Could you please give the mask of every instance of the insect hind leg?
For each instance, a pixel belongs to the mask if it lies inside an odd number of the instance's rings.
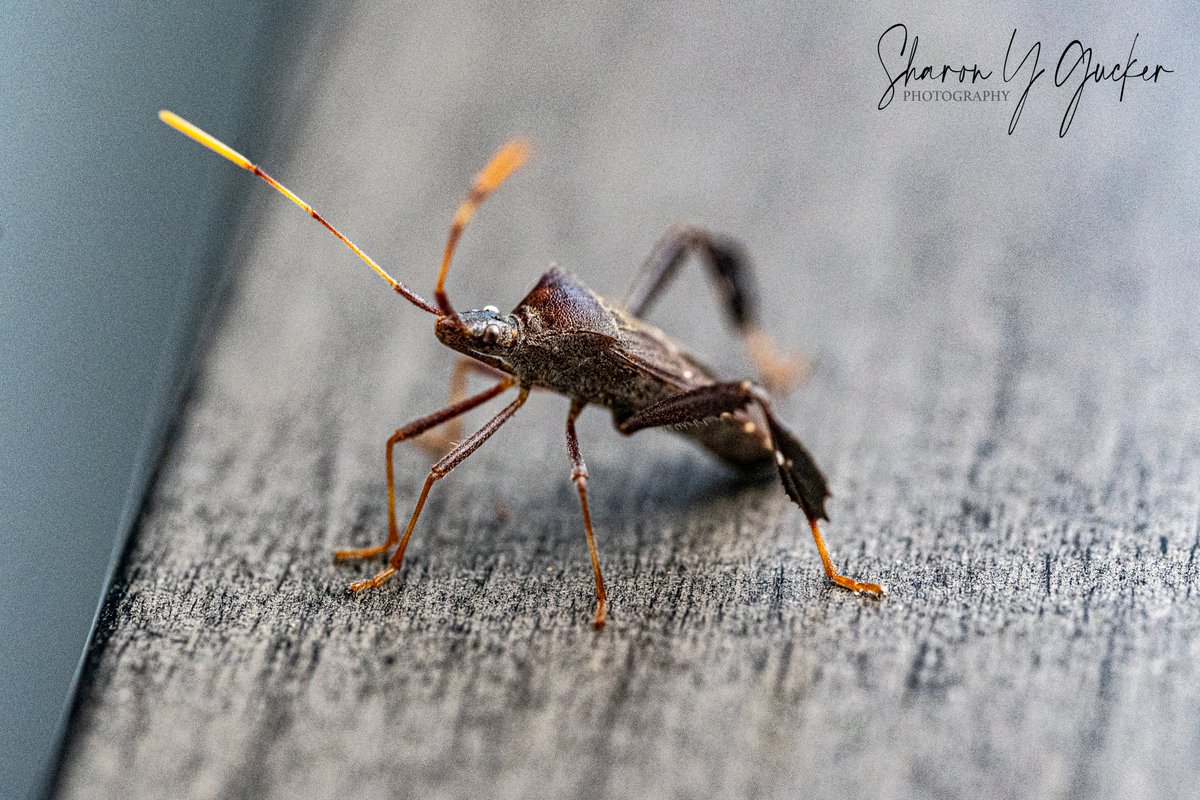
[[[741,247],[731,240],[716,236],[697,226],[684,225],[671,228],[660,240],[639,271],[626,298],[625,307],[636,317],[647,312],[677,273],[679,268],[688,255],[694,253],[702,258],[710,273],[720,300],[743,342],[756,370],[767,387],[775,392],[786,393],[804,382],[809,370],[808,362],[801,358],[789,358],[782,355],[773,340],[758,324],[757,302],[747,261]]]
[[[828,579],[839,586],[880,597],[885,593],[884,587],[878,584],[858,581],[840,574],[832,562],[818,524],[819,519],[828,519],[825,509],[825,501],[830,494],[824,475],[799,439],[780,422],[771,409],[768,397],[762,389],[747,381],[732,383],[718,383],[675,395],[650,406],[620,422],[617,429],[627,434],[646,428],[683,425],[702,422],[744,409],[752,403],[758,406],[767,420],[775,464],[786,492],[805,514]]]

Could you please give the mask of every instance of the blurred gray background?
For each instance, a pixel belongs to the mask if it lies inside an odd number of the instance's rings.
[[[1200,502],[1200,331],[1197,327],[1195,21],[1185,8],[1159,3],[1120,13],[1085,5],[989,12],[883,6],[857,11],[772,6],[580,7],[353,3],[320,13],[296,53],[270,134],[242,138],[185,96],[163,100],[263,163],[409,284],[428,292],[451,213],[473,173],[506,136],[531,136],[536,158],[478,214],[448,282],[459,306],[513,305],[552,260],[616,297],[665,226],[687,219],[741,239],[754,257],[768,329],[816,364],[810,385],[778,405],[829,474],[835,494],[826,536],[843,571],[889,584],[891,596],[876,604],[827,587],[801,517],[775,485],[744,485],[667,432],[620,438],[599,410],[586,414],[580,431],[613,610],[609,628],[591,631],[589,573],[562,437],[565,401],[542,395],[432,493],[401,580],[354,598],[344,585],[375,567],[331,565],[335,546],[375,543],[384,533],[383,441],[394,427],[440,406],[452,363],[424,315],[397,299],[333,239],[265,187],[253,187],[223,260],[235,276],[101,622],[57,789],[60,796],[798,796],[1183,796],[1200,753],[1198,565]],[[1013,103],[877,103],[887,82],[874,50],[881,32],[897,21],[922,39],[917,63],[979,63],[997,73],[1014,26],[1022,52],[1040,39],[1042,76],[1012,137],[1006,134]],[[689,268],[652,318],[734,377],[748,373],[699,269]],[[1071,91],[1050,84],[1065,43],[1080,37],[1106,62],[1124,61],[1135,32],[1140,59],[1175,70],[1156,84],[1088,86],[1067,137],[1057,133]],[[159,168],[225,176],[234,168],[162,127]],[[413,447],[396,456],[401,513],[412,501],[432,458]]]
[[[208,303],[218,283],[218,264],[244,183],[229,175],[186,164],[168,170],[176,144],[161,136],[154,113],[163,103],[187,104],[233,132],[263,131],[262,122],[284,90],[277,80],[287,40],[298,35],[304,4],[281,8],[265,3],[217,3],[194,9],[131,3],[5,3],[0,20],[0,271],[0,545],[0,796],[18,798],[37,791],[57,757],[57,730],[70,708],[76,672],[104,588],[139,508],[181,392]]]

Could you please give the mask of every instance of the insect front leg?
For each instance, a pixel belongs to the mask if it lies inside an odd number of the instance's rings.
[[[865,592],[881,597],[886,591],[880,584],[861,582],[841,575],[833,565],[818,525],[819,519],[828,519],[824,506],[829,490],[824,476],[806,448],[774,415],[765,391],[747,381],[736,383],[718,383],[675,395],[648,407],[619,423],[618,430],[627,434],[646,428],[698,423],[742,410],[752,403],[759,407],[767,420],[775,463],[787,495],[804,511],[828,578],[835,584],[854,591]]]
[[[585,529],[586,538],[595,580],[596,607],[593,622],[596,628],[602,627],[606,620],[606,593],[592,527],[586,489],[588,477],[588,472],[579,447],[575,426],[575,421],[585,405],[577,400],[572,402],[568,416],[566,430],[568,451],[572,464],[571,478],[577,489],[580,499]]]
[[[522,387],[517,398],[497,414],[470,437],[461,443],[432,467],[423,487],[405,532],[389,561],[389,566],[371,578],[351,583],[350,590],[355,591],[378,586],[397,572],[402,564],[406,547],[433,484],[446,475],[474,452],[509,419],[514,415],[527,399],[529,392],[529,387]]]
[[[385,543],[373,547],[335,551],[334,560],[377,557],[398,543],[399,539],[395,508],[393,452],[396,444],[421,434],[439,425],[454,419],[504,392],[514,384],[513,378],[506,378],[491,388],[472,397],[460,400],[441,410],[412,422],[394,432],[386,444],[386,474],[389,532]]]
[[[701,228],[690,226],[674,226],[663,236],[639,271],[623,305],[635,316],[643,316],[675,275],[688,254],[694,253],[702,257],[712,277],[719,297],[745,345],[749,356],[765,385],[773,391],[785,393],[799,385],[807,377],[808,365],[803,359],[787,358],[781,355],[772,338],[762,330],[758,323],[757,304],[746,259],[739,246],[730,240],[716,237]]]

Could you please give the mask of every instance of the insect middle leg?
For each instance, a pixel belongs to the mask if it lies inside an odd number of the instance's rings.
[[[526,400],[529,394],[529,387],[522,387],[517,398],[497,414],[468,439],[461,443],[433,466],[425,482],[405,532],[389,561],[389,566],[371,578],[350,584],[350,590],[355,591],[370,587],[376,587],[392,576],[400,568],[407,545],[432,485],[451,471],[477,449],[509,419],[513,416]]]
[[[339,550],[334,553],[334,560],[341,560],[374,557],[386,552],[399,542],[399,538],[395,507],[393,452],[395,445],[451,420],[499,395],[512,386],[514,382],[511,378],[506,378],[489,389],[474,396],[454,402],[448,407],[416,420],[396,430],[386,442],[386,480],[387,490],[388,536],[384,543],[377,546],[357,549]]]
[[[572,463],[571,477],[577,489],[580,499],[587,543],[595,580],[596,607],[593,622],[596,628],[602,627],[606,620],[606,593],[592,527],[586,489],[588,477],[588,472],[579,447],[575,426],[575,421],[585,406],[578,401],[573,401],[568,415],[566,432],[568,452]]]
[[[791,359],[783,357],[772,339],[758,324],[757,304],[744,254],[734,242],[714,236],[701,228],[690,226],[674,226],[663,236],[639,271],[625,300],[625,307],[635,316],[643,316],[675,275],[688,254],[695,253],[703,258],[715,283],[719,296],[744,343],[755,368],[768,388],[777,392],[787,392],[803,382],[809,368],[802,359]]]
[[[764,390],[746,381],[738,383],[717,383],[669,397],[623,420],[618,426],[619,431],[628,434],[645,428],[691,424],[713,419],[742,410],[752,403],[758,406],[766,418],[771,438],[772,454],[786,492],[805,514],[828,579],[839,586],[880,597],[886,592],[879,584],[858,581],[840,574],[831,560],[818,524],[818,519],[828,519],[823,506],[829,493],[825,478],[805,447],[775,416]]]

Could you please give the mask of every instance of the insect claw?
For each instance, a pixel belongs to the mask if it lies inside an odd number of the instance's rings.
[[[886,590],[884,586],[877,584],[857,581],[853,579],[840,575],[831,576],[832,581],[837,585],[850,590],[858,594],[872,595],[875,599],[880,599],[886,594]]]
[[[349,588],[354,593],[366,588],[376,588],[394,574],[398,570],[394,567],[388,567],[371,578],[352,583]]]
[[[807,382],[810,375],[811,365],[808,359],[802,356],[782,354],[768,335],[756,328],[751,328],[745,335],[750,356],[762,381],[771,392],[778,395],[785,395]]]
[[[606,600],[602,598],[598,600],[596,609],[593,620],[593,626],[598,630],[604,627],[606,622]]]
[[[791,357],[768,363],[760,364],[761,375],[769,390],[773,393],[779,395],[786,395],[808,382],[811,368],[810,362],[802,357]]]

